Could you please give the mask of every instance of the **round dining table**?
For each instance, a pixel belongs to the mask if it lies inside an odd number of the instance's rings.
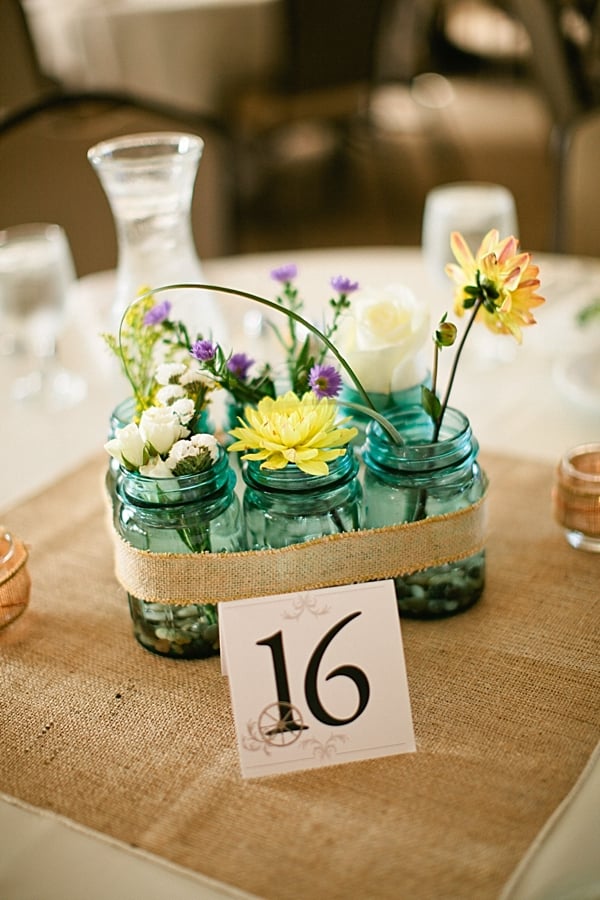
[[[535,253],[534,260],[540,267],[541,293],[547,302],[536,310],[537,325],[524,329],[521,346],[511,338],[493,336],[478,325],[468,342],[452,394],[452,404],[466,412],[482,448],[555,463],[569,446],[598,440],[600,433],[600,367],[588,365],[600,343],[600,326],[593,322],[585,328],[578,324],[577,314],[600,296],[600,259]],[[1,473],[0,510],[27,496],[103,445],[109,414],[128,389],[117,366],[99,335],[112,328],[111,309],[115,272],[109,271],[89,275],[76,282],[69,301],[70,313],[60,345],[64,363],[84,375],[88,386],[87,400],[78,406],[57,413],[10,402],[6,394],[2,397],[5,453],[19,463],[23,478]],[[361,287],[378,289],[393,284],[405,285],[429,308],[432,327],[445,312],[452,311],[453,293],[451,281],[441,281],[429,272],[418,247],[375,247],[335,248],[250,254],[203,260],[204,277],[212,285],[254,292],[273,301],[278,290],[270,272],[279,266],[293,261],[298,267],[297,284],[307,312],[317,325],[323,322],[332,293],[330,279],[339,273],[359,282]],[[222,307],[228,327],[225,350],[259,357],[271,352],[263,307],[227,293],[216,293],[216,302]],[[34,445],[22,446],[21,433],[33,424],[45,434],[45,454],[41,460]],[[11,358],[0,358],[7,384],[11,377]],[[587,365],[578,367],[579,356]]]
[[[127,384],[100,336],[109,326],[115,272],[90,274],[74,285],[59,350],[62,363],[86,378],[87,397],[68,409],[46,409],[1,395],[3,465],[0,471],[0,515],[31,547],[33,583],[31,607],[0,635],[0,754],[1,897],[69,900],[111,898],[287,897],[318,890],[323,898],[341,897],[358,859],[335,840],[335,828],[347,835],[358,808],[356,840],[368,850],[374,888],[355,886],[360,897],[403,897],[402,871],[414,897],[449,896],[526,900],[593,895],[552,893],[556,885],[600,886],[600,869],[592,837],[600,827],[600,764],[594,744],[598,737],[598,618],[589,619],[597,592],[600,558],[568,547],[550,513],[552,468],[569,446],[600,440],[600,324],[581,325],[578,314],[600,297],[600,260],[534,253],[546,303],[536,310],[537,325],[524,330],[522,344],[474,331],[456,379],[452,403],[465,412],[494,475],[496,563],[494,601],[442,623],[406,623],[403,628],[417,736],[417,754],[332,768],[329,781],[311,773],[268,781],[258,789],[239,781],[226,731],[205,775],[200,800],[192,776],[170,795],[166,770],[151,790],[161,792],[168,828],[148,820],[131,838],[136,804],[125,802],[132,778],[150,779],[153,752],[174,752],[168,729],[163,734],[154,720],[130,718],[148,691],[161,715],[194,716],[181,685],[197,700],[198,683],[218,692],[222,678],[217,668],[157,659],[116,634],[120,591],[111,579],[110,553],[93,529],[102,528],[101,457],[111,411],[127,393]],[[205,277],[223,311],[228,333],[214,336],[230,349],[259,358],[272,346],[263,306],[215,288],[221,286],[275,298],[274,267],[295,262],[307,316],[319,324],[332,294],[330,278],[341,274],[375,290],[401,283],[430,308],[432,325],[452,306],[452,288],[428,272],[419,248],[386,246],[261,253],[203,260]],[[321,874],[289,847],[277,851],[277,832],[293,795],[313,824],[298,820],[298,853],[317,846],[329,855]],[[62,658],[60,634],[73,640],[73,598],[89,594],[90,661]],[[529,553],[539,574],[547,543],[552,610],[540,610],[539,634],[535,607],[527,606]],[[474,795],[489,833],[479,835],[459,816]],[[207,734],[194,751],[189,731],[180,752],[201,774]],[[415,787],[410,797],[387,798],[381,775]],[[444,771],[475,781],[459,800]],[[268,867],[288,869],[293,879],[269,885]],[[310,803],[332,816],[326,829],[310,819]],[[214,855],[224,839],[222,869],[197,841],[196,827]],[[439,664],[440,681],[424,690],[425,668]],[[393,834],[404,827],[413,849],[407,856]],[[464,840],[451,853],[447,841],[460,823]],[[445,687],[458,682],[465,695],[448,698]],[[6,357],[0,361],[7,386],[13,363]],[[377,840],[394,849],[392,856],[378,856]],[[524,707],[509,708],[510,691],[515,691]],[[519,591],[507,597],[509,579],[518,577]],[[102,678],[93,670],[92,659],[104,660]],[[196,822],[191,832],[177,829],[177,821]],[[139,798],[143,808],[155,808],[150,794]],[[68,553],[78,548],[85,558],[78,563]],[[87,581],[100,578],[101,596]],[[234,805],[225,813],[219,795]],[[105,768],[93,768],[96,754]],[[94,702],[88,695],[96,678]]]
[[[222,114],[228,102],[241,88],[273,77],[282,66],[283,5],[280,0],[98,0],[24,0],[23,4],[41,66],[45,72],[69,89],[116,90],[162,102],[185,111],[216,115]]]

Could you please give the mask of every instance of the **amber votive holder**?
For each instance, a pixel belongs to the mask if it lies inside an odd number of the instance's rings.
[[[600,553],[600,442],[580,445],[569,449],[560,460],[557,469],[552,493],[553,511],[556,521],[562,526],[568,543],[574,548]]]
[[[29,604],[31,581],[27,566],[28,552],[26,545],[20,540],[0,526],[0,630],[11,623],[22,614]]]

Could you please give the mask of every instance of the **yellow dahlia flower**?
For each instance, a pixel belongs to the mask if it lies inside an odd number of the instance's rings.
[[[537,323],[530,310],[546,302],[536,291],[540,285],[538,267],[532,263],[530,253],[520,252],[517,239],[512,235],[500,241],[498,230],[492,228],[484,238],[475,256],[460,233],[454,232],[451,237],[451,247],[458,264],[452,263],[447,265],[446,272],[456,284],[454,310],[460,316],[480,299],[481,303],[476,318],[496,334],[511,334],[518,343],[522,342],[521,328]]]
[[[245,420],[239,419],[241,426],[231,430],[230,434],[237,439],[228,449],[232,451],[247,451],[241,458],[254,461],[261,461],[261,469],[281,469],[292,463],[309,475],[326,475],[329,470],[327,463],[346,453],[346,446],[358,432],[356,428],[340,428],[348,419],[335,422],[336,403],[328,398],[318,398],[312,393],[306,393],[301,398],[291,391],[277,398],[264,397],[255,408],[248,406],[245,410]]]

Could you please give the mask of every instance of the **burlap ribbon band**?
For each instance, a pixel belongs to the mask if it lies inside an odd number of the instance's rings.
[[[134,548],[114,532],[116,578],[127,592],[145,601],[181,605],[196,603],[213,603],[392,578],[468,557],[484,549],[486,529],[486,510],[484,497],[475,504],[455,512],[405,524],[332,535],[281,549],[212,554],[156,553]]]

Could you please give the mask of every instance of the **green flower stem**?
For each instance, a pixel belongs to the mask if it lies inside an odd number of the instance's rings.
[[[380,416],[353,370],[334,345],[317,327],[293,310],[283,307],[276,302],[267,299],[253,293],[234,288],[215,285],[195,283],[180,283],[161,286],[138,296],[132,303],[138,302],[149,296],[170,290],[197,289],[239,296],[253,301],[284,314],[310,331],[323,342],[347,373],[365,403],[364,412],[377,419],[395,443],[402,444],[402,440],[398,433],[384,417]],[[126,310],[120,322],[118,338],[121,347],[122,328],[127,311]],[[138,392],[125,363],[126,374],[137,396]],[[352,406],[349,402],[344,401],[344,406]]]
[[[447,408],[459,361],[467,338],[477,314],[485,299],[484,295],[479,295],[475,303],[470,317],[456,350],[448,381],[445,395],[441,405],[439,414],[435,420],[432,438],[432,444],[438,441],[444,416]],[[421,488],[418,492],[413,516],[411,521],[419,521],[427,517],[426,511],[428,495],[427,489]],[[434,363],[432,389],[435,393],[438,369],[439,344],[435,344]]]
[[[402,437],[395,427],[380,413],[372,407],[368,408],[360,404],[355,403],[344,398],[341,402],[342,407],[349,408],[366,415],[376,420],[387,433],[395,444],[399,446],[403,446],[404,442]]]
[[[459,361],[467,338],[478,312],[484,301],[484,297],[481,294],[477,299],[456,351],[449,376],[445,395],[441,405],[440,412],[436,420],[434,430],[432,441],[434,443],[438,441],[444,415],[447,408]]]

